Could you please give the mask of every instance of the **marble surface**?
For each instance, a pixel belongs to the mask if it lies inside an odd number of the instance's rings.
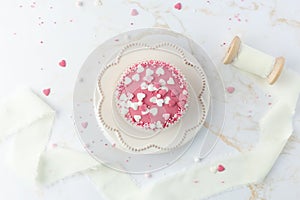
[[[112,36],[125,31],[148,27],[159,27],[168,28],[186,35],[190,37],[203,47],[221,72],[224,80],[225,87],[235,87],[234,93],[227,93],[226,103],[227,107],[226,122],[218,144],[208,159],[214,159],[237,153],[245,149],[253,149],[258,138],[258,122],[262,115],[272,106],[273,100],[272,96],[259,89],[252,78],[247,74],[220,63],[233,36],[239,35],[244,42],[271,55],[277,56],[282,55],[287,59],[286,66],[300,73],[299,65],[300,39],[300,4],[297,0],[277,1],[250,1],[246,0],[204,1],[181,1],[182,8],[178,10],[174,7],[179,1],[139,1],[135,0],[61,1],[52,1],[3,1],[0,10],[0,50],[1,54],[0,67],[0,97],[4,97],[21,87],[30,87],[57,111],[56,121],[48,148],[54,148],[58,146],[82,149],[73,127],[72,104],[72,95],[76,77],[82,64],[89,54],[101,43]],[[270,173],[262,183],[250,185],[214,196],[208,199],[246,199],[253,200],[296,199],[300,194],[300,160],[298,159],[300,151],[300,102],[298,104],[294,120],[295,131]],[[5,189],[0,191],[0,197],[13,200],[24,199],[100,199],[101,195],[87,178],[83,176],[70,177],[51,186],[40,189],[33,188],[18,179],[6,165],[0,165],[0,187]],[[135,177],[138,183],[145,184],[160,178],[179,169],[180,164],[171,167],[170,169],[153,174],[153,178]],[[0,155],[4,159],[11,142],[9,137],[5,142],[0,145]],[[193,155],[186,155],[185,162],[192,161]],[[47,97],[42,90],[50,88],[50,93]],[[67,61],[65,68],[58,64],[63,60]]]

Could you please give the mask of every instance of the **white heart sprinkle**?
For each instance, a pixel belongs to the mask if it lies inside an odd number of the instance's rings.
[[[143,102],[139,101],[138,104],[138,106],[142,106],[143,104]]]
[[[157,121],[156,126],[158,128],[162,128],[163,127],[161,122],[159,121]]]
[[[146,95],[143,93],[137,93],[137,97],[138,101],[142,101],[145,97]]]
[[[146,72],[146,76],[150,76],[154,73],[153,70],[149,69],[147,69]]]
[[[124,80],[125,85],[127,85],[131,83],[132,81],[129,77],[125,77],[125,82]]]
[[[157,102],[157,98],[155,97],[151,97],[149,100],[150,102],[155,103]]]
[[[134,115],[133,117],[136,122],[139,122],[141,120],[141,116],[139,115]]]
[[[138,102],[131,102],[131,103],[130,107],[134,110],[137,110],[138,106]]]
[[[142,79],[148,82],[150,82],[154,79],[153,76],[146,76]]]
[[[171,76],[167,82],[168,84],[173,85],[175,83],[173,78]]]
[[[140,85],[142,90],[144,90],[148,88],[148,85],[144,82],[142,82],[141,85]]]
[[[137,73],[140,73],[144,71],[144,67],[142,65],[138,65],[137,69]]]
[[[156,87],[155,88],[153,84],[149,84],[151,85],[148,85],[148,91],[150,91],[150,92],[158,90]]]
[[[154,116],[156,116],[158,112],[158,109],[156,108],[151,108],[149,112]]]
[[[143,114],[141,115],[145,115],[149,113],[149,109],[148,109],[145,111],[140,112]]]
[[[162,107],[164,100],[162,99],[160,99],[156,101],[156,104],[160,107]]]
[[[156,74],[159,76],[164,74],[165,73],[163,68],[161,67],[160,67],[156,70]]]
[[[166,120],[168,120],[170,118],[170,114],[168,113],[166,113],[161,116]]]
[[[141,80],[140,79],[140,75],[138,74],[136,74],[132,76],[132,80],[137,81]]]
[[[160,87],[160,89],[165,90],[168,92],[169,90],[169,88],[165,86],[161,86],[163,87]]]
[[[151,129],[153,129],[157,126],[155,124],[151,123],[150,126]]]
[[[123,92],[119,98],[122,102],[123,101],[127,100],[127,97]]]
[[[160,79],[159,82],[163,87],[166,83],[167,82],[163,79]]]
[[[171,99],[168,95],[166,98],[165,96],[164,102],[165,104],[169,104],[169,102]]]

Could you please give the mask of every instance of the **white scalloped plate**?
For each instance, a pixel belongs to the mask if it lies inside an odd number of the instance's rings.
[[[165,29],[150,28],[146,29],[141,29],[122,33],[106,41],[97,47],[88,57],[80,69],[74,90],[74,98],[73,98],[75,126],[80,140],[87,151],[91,156],[101,163],[115,170],[132,173],[143,173],[152,172],[169,166],[182,156],[188,150],[194,151],[196,149],[200,150],[201,146],[205,145],[205,148],[211,148],[215,143],[215,134],[210,133],[208,129],[204,126],[199,130],[195,137],[190,140],[185,140],[186,144],[172,150],[161,153],[133,153],[129,151],[125,151],[121,144],[119,149],[109,141],[105,130],[100,126],[98,117],[95,113],[95,103],[99,102],[95,100],[95,93],[98,83],[99,74],[107,64],[111,62],[120,52],[123,47],[130,43],[147,43],[152,46],[163,42],[166,42],[174,44],[190,54],[194,58],[188,60],[193,63],[200,63],[206,75],[210,91],[210,103],[204,105],[209,106],[207,117],[205,121],[214,132],[221,132],[225,114],[224,104],[225,94],[222,79],[216,67],[211,60],[201,48],[201,47],[190,39],[180,34]],[[213,139],[203,140],[207,135],[214,136]],[[168,147],[173,145],[169,143]],[[174,138],[175,143],[177,138]],[[193,80],[197,82],[200,80]]]

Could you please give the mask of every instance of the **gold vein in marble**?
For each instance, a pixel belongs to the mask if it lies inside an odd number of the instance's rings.
[[[242,148],[238,145],[239,141],[235,138],[231,138],[227,136],[226,136],[223,134],[215,131],[211,129],[209,123],[206,122],[205,121],[203,126],[208,129],[209,129],[211,133],[212,133],[218,137],[227,145],[235,149],[240,152],[242,151]]]

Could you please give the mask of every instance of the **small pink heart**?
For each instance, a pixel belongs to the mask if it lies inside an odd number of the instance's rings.
[[[83,128],[87,128],[88,124],[88,122],[82,122],[81,125]]]
[[[60,66],[62,67],[66,67],[66,61],[65,60],[61,60],[59,63]]]
[[[169,101],[169,106],[172,107],[176,104],[176,101],[172,99]]]
[[[182,6],[182,4],[180,2],[174,5],[174,7],[175,9],[180,10],[181,10]]]
[[[230,92],[230,94],[234,92],[235,90],[235,88],[233,87],[227,87],[226,89],[229,94]]]
[[[219,172],[223,172],[225,169],[226,168],[222,165],[219,165],[217,168],[218,173]]]
[[[132,9],[131,14],[133,16],[137,16],[139,14],[137,10],[136,9]]]
[[[165,90],[159,90],[158,93],[163,97],[166,95],[167,91]]]
[[[48,89],[44,89],[43,92],[45,96],[49,96],[49,95],[51,91],[51,89],[49,87]]]

